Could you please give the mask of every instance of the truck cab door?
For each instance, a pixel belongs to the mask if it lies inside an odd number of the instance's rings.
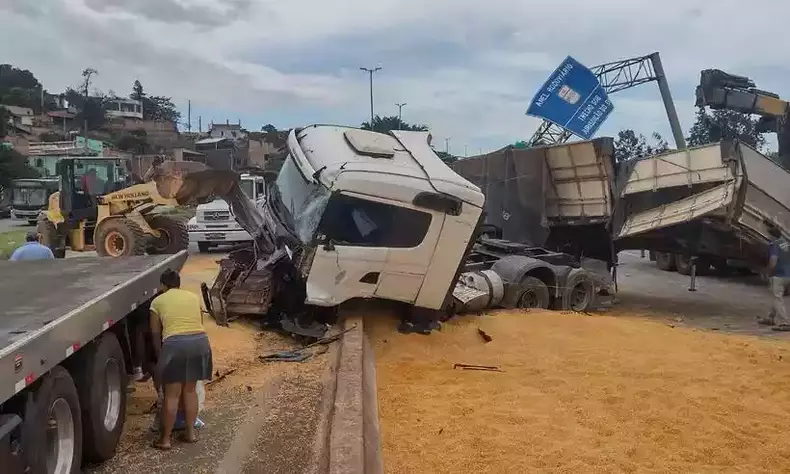
[[[370,201],[339,193],[332,196],[328,202],[317,231],[315,253],[310,269],[307,281],[307,303],[319,306],[334,306],[354,298],[370,298],[375,296],[386,260],[388,249],[378,244],[376,237],[382,230],[371,217]]]

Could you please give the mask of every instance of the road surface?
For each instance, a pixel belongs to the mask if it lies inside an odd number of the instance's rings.
[[[21,230],[34,229],[34,226],[30,226],[26,221],[23,221],[11,219],[0,219],[0,233],[8,232],[15,230]]]

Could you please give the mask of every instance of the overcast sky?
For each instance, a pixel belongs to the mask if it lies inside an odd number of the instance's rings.
[[[539,121],[523,115],[534,93],[567,54],[588,65],[660,51],[684,129],[692,125],[694,89],[701,69],[714,67],[752,77],[760,88],[790,97],[790,54],[783,33],[790,15],[790,2],[771,0],[575,0],[556,2],[521,0],[0,0],[0,39],[4,45],[0,60],[33,71],[50,92],[79,83],[81,70],[90,66],[100,71],[94,85],[101,90],[126,96],[137,78],[151,94],[172,96],[186,120],[187,99],[193,102],[193,130],[202,116],[204,130],[210,121],[241,120],[244,126],[255,131],[268,122],[282,128],[318,123],[358,124],[369,117],[368,78],[358,67],[382,66],[375,79],[376,114],[396,115],[396,102],[405,102],[403,120],[430,125],[438,145],[450,136],[451,152],[462,155],[466,144],[470,155],[531,137]],[[646,135],[654,131],[671,136],[655,83],[612,95],[615,110],[598,134],[612,134],[626,126]]]

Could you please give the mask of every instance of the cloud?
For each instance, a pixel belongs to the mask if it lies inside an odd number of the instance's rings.
[[[251,6],[251,0],[217,0],[208,5],[187,3],[177,0],[85,0],[85,6],[99,13],[125,13],[138,17],[158,22],[177,23],[187,23],[201,26],[212,27],[224,26],[233,23],[249,13]]]
[[[95,86],[124,94],[138,78],[152,94],[172,96],[179,105],[192,100],[194,116],[202,110],[220,120],[242,116],[246,122],[298,125],[319,121],[358,124],[369,116],[368,80],[358,67],[382,65],[374,80],[376,111],[382,114],[397,114],[396,102],[407,102],[403,118],[432,126],[438,144],[450,136],[453,149],[491,149],[532,136],[538,121],[523,114],[533,94],[559,62],[569,53],[589,66],[660,51],[683,124],[687,129],[693,121],[693,93],[701,69],[713,67],[753,77],[759,87],[790,97],[787,79],[790,54],[781,35],[790,5],[772,0],[751,0],[748,10],[771,12],[761,17],[760,30],[734,34],[728,25],[745,14],[740,0],[666,0],[659,9],[653,0],[569,0],[565,2],[526,2],[514,0],[375,0],[288,0],[36,0],[0,0],[0,14],[5,20],[0,39],[15,46],[4,50],[4,61],[32,70],[51,91],[79,82],[81,69],[91,66],[99,70]],[[612,134],[626,126],[648,136],[654,130],[671,137],[656,85],[648,84],[612,95],[616,110],[600,132]]]

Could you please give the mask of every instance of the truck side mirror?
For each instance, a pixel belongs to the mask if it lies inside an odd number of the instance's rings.
[[[335,251],[335,246],[333,241],[328,235],[324,240],[323,249],[326,251]]]

